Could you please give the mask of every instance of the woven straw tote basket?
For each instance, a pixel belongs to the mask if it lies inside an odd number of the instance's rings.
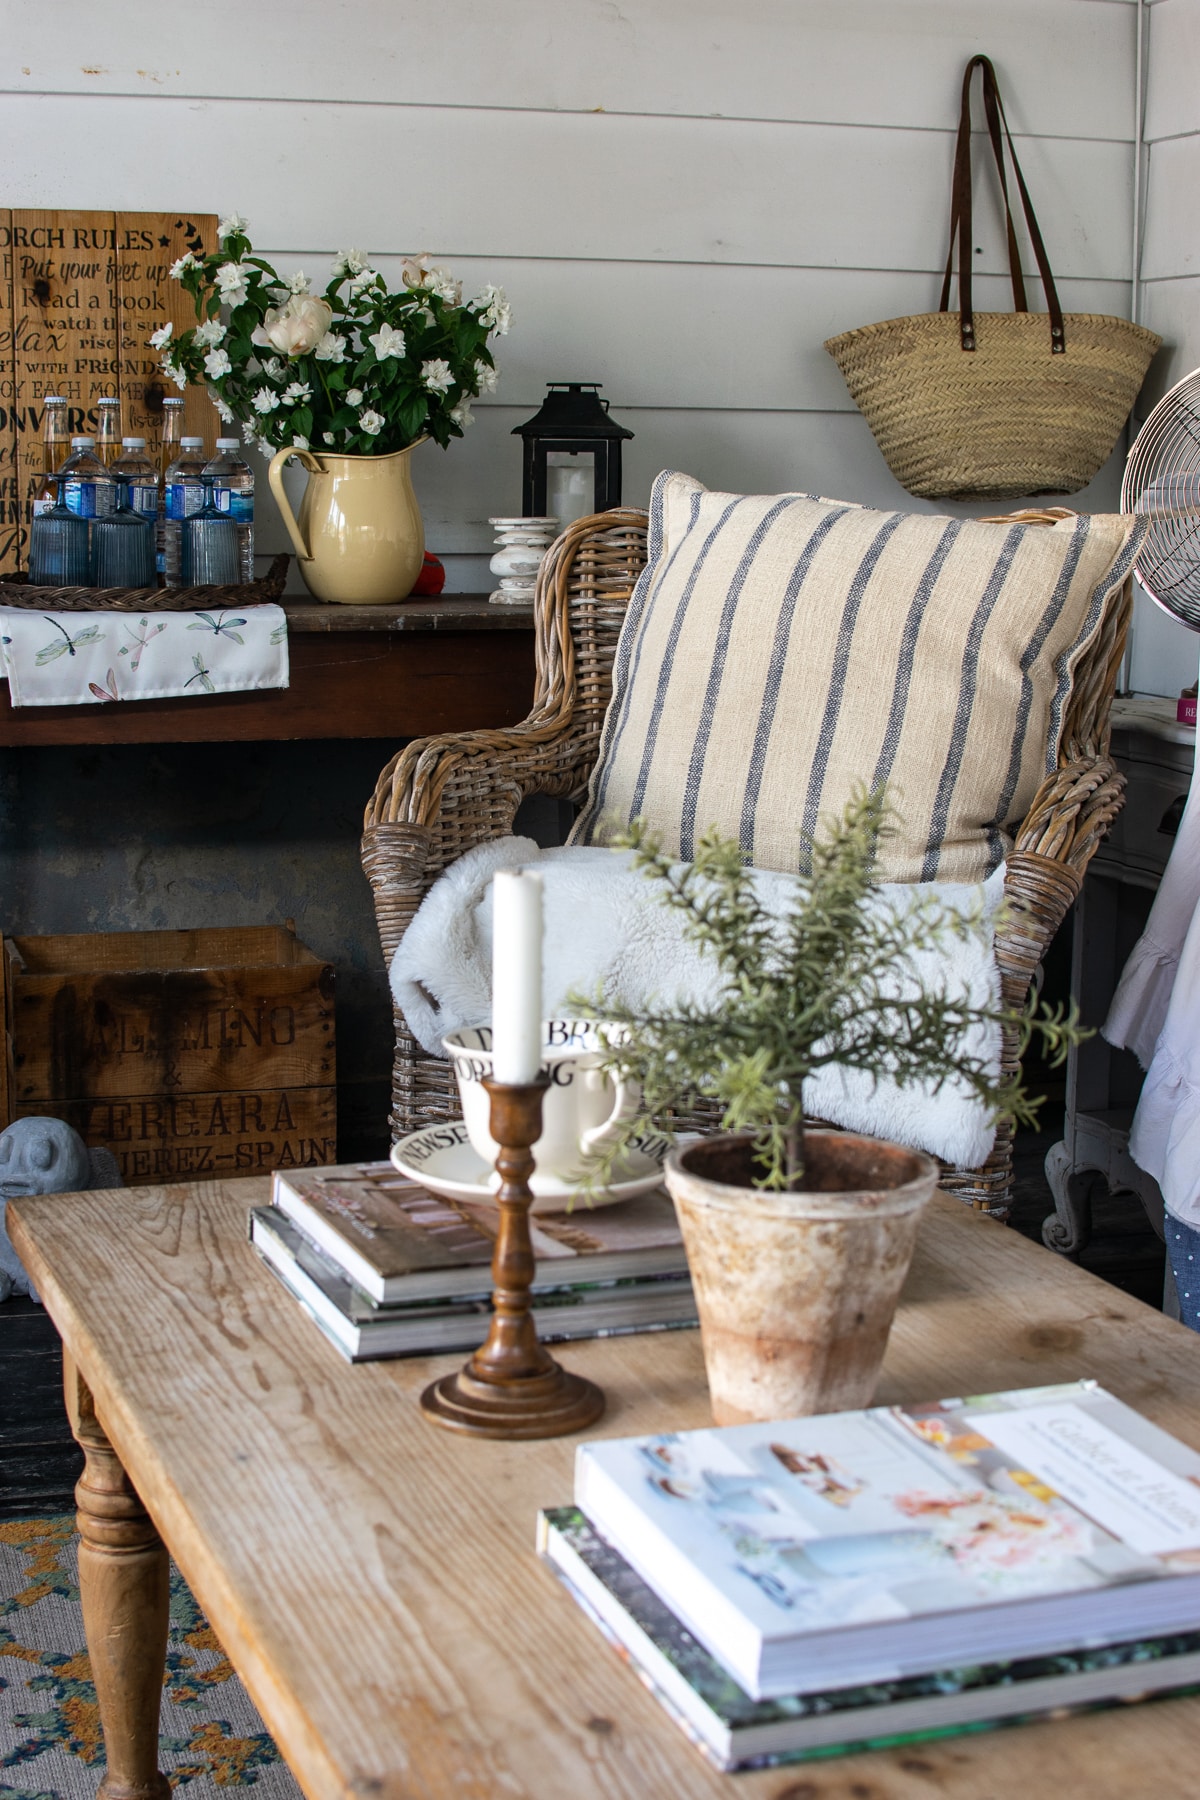
[[[926,498],[974,499],[1075,492],[1087,484],[1111,454],[1161,339],[1155,333],[1115,316],[1063,313],[1031,201],[1018,163],[991,61],[979,54],[970,60],[964,78],[952,193],[950,245],[939,312],[882,321],[825,341],[895,477],[912,494]],[[976,67],[982,71],[986,120],[1004,201],[1014,313],[975,313],[971,304],[971,80]],[[1049,311],[1029,313],[1003,157],[1006,142]],[[959,313],[948,311],[955,241],[958,246]]]

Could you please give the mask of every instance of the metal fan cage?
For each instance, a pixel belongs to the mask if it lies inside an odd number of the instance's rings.
[[[1193,630],[1200,631],[1200,368],[1185,376],[1157,403],[1136,437],[1128,458],[1121,489],[1121,510],[1148,516],[1152,523],[1134,565],[1139,583],[1164,611]]]

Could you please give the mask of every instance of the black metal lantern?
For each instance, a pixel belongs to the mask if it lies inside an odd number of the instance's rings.
[[[537,415],[513,431],[524,440],[522,511],[525,517],[552,516],[562,527],[575,519],[621,505],[621,443],[635,435],[610,417],[607,400],[601,400],[598,383],[550,383],[546,399]]]

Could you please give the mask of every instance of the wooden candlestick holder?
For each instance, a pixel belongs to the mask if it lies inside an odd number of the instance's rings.
[[[543,1077],[528,1085],[483,1080],[490,1098],[490,1134],[500,1147],[496,1165],[502,1181],[497,1195],[500,1217],[492,1264],[493,1314],[487,1339],[458,1372],[431,1384],[421,1395],[421,1409],[429,1420],[465,1434],[500,1439],[538,1439],[571,1433],[595,1422],[604,1413],[605,1395],[596,1385],[563,1369],[540,1343],[530,1308],[530,1289],[536,1266],[530,1238],[529,1211],[533,1197],[528,1181],[536,1164],[531,1150],[541,1133],[543,1096],[550,1083]]]

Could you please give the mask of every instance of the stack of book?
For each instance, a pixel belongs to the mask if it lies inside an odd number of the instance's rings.
[[[1200,1688],[1200,1456],[1094,1385],[1082,1382],[923,1405],[584,1444],[577,1453],[575,1505],[539,1515],[539,1548],[576,1600],[709,1758],[722,1770],[805,1759]]]
[[[474,1349],[484,1341],[490,1319],[491,1263],[499,1215],[496,1206],[440,1198],[397,1174],[389,1162],[274,1174],[272,1206],[251,1210],[250,1238],[258,1252],[325,1334],[353,1361]],[[562,1214],[537,1214],[530,1222],[537,1272],[532,1288],[533,1312],[543,1342],[695,1325],[697,1311],[672,1202],[660,1189],[613,1206],[591,1210],[584,1202]]]

